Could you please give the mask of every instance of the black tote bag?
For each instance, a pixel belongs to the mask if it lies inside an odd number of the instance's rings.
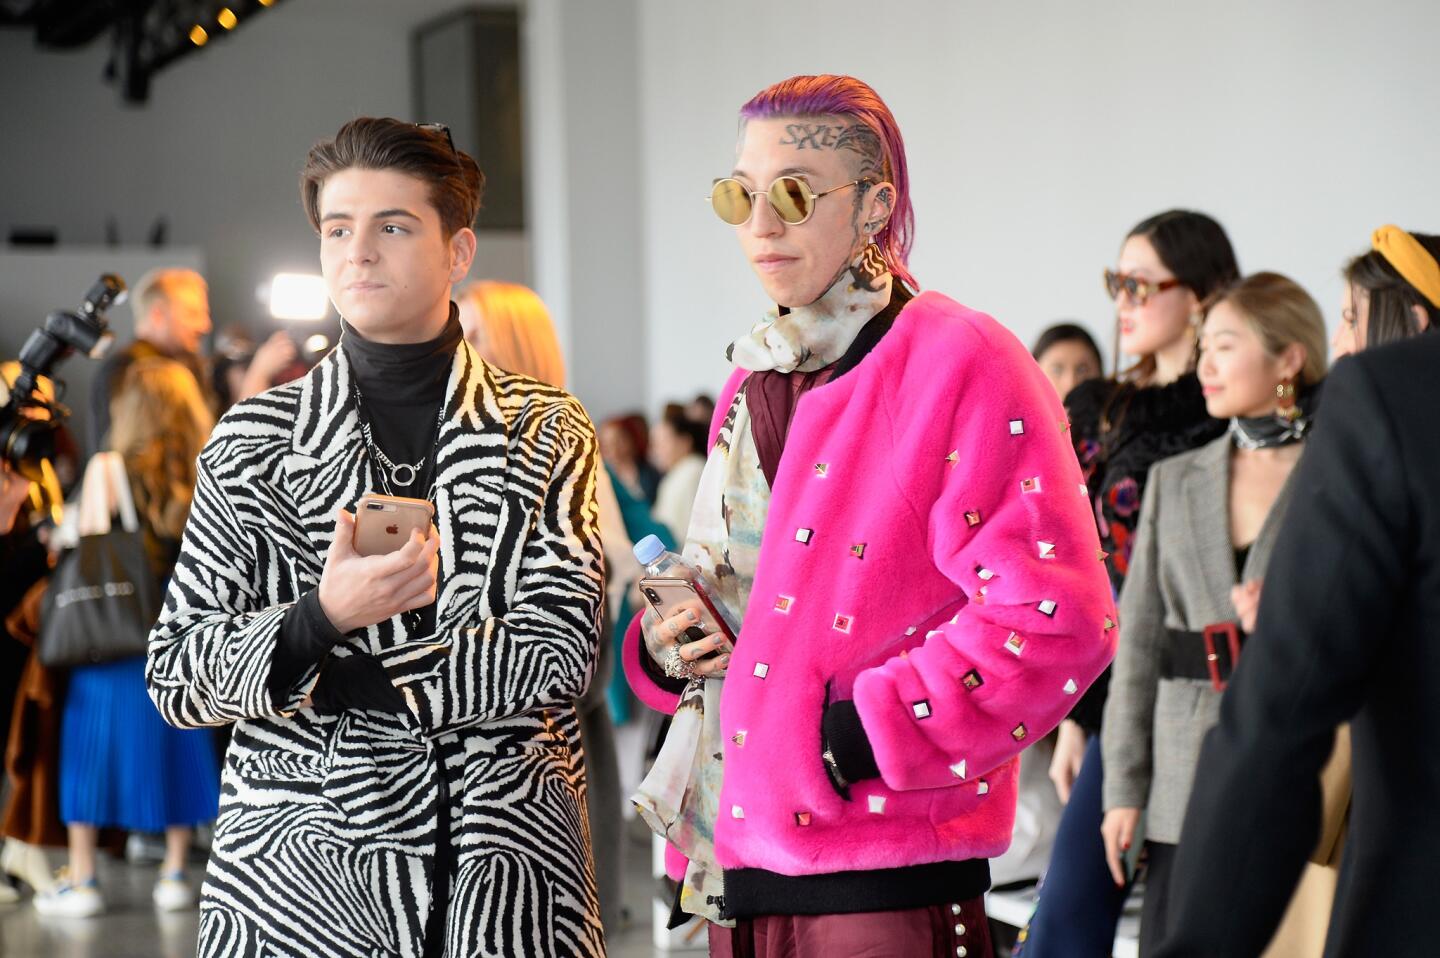
[[[112,453],[100,453],[85,472],[85,495],[96,495],[95,482],[106,483],[114,498],[106,497],[105,516],[108,520],[109,502],[117,504],[123,524],[95,534],[80,535],[75,546],[64,553],[52,577],[42,606],[39,642],[39,659],[46,667],[70,667],[97,664],[145,654],[150,631],[161,609],[160,585],[151,566],[121,458]]]

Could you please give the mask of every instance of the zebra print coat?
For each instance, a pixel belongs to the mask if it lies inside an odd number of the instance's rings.
[[[199,955],[334,958],[441,954],[440,942],[424,940],[434,886],[437,839],[454,864],[444,925],[446,956],[602,956],[604,948],[590,860],[584,782],[573,701],[585,690],[596,655],[603,572],[594,495],[596,448],[593,427],[578,402],[559,390],[490,368],[463,342],[454,360],[437,447],[436,524],[442,544],[435,635],[410,635],[399,616],[348,639],[330,654],[378,655],[411,709],[405,716],[358,710],[323,716],[303,705],[324,663],[309,670],[282,704],[273,701],[266,684],[284,611],[318,584],[338,509],[372,489],[343,349],[335,350],[304,378],[241,403],[223,418],[199,459],[197,487],[178,565],[148,651],[149,694],[167,721],[181,728],[236,723],[224,770],[221,808],[201,903]]]

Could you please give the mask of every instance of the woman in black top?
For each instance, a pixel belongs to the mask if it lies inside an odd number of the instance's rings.
[[[1194,211],[1171,210],[1143,220],[1128,233],[1115,268],[1104,273],[1107,289],[1116,302],[1116,350],[1139,361],[1114,377],[1081,383],[1066,398],[1072,435],[1094,505],[1105,560],[1116,594],[1124,580],[1146,475],[1157,460],[1197,447],[1223,433],[1224,423],[1210,418],[1193,368],[1203,304],[1210,296],[1238,279],[1240,270],[1225,230],[1213,218]],[[1102,774],[1097,737],[1108,684],[1108,671],[1091,687],[1062,726],[1050,774],[1066,806],[1040,902],[1022,945],[1027,958],[1061,954],[1109,954],[1125,894],[1109,876],[1100,834]]]

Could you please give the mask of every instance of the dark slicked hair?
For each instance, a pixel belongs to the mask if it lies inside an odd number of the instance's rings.
[[[391,170],[415,177],[427,183],[431,203],[439,214],[445,237],[453,236],[459,230],[473,225],[481,206],[485,177],[472,157],[454,147],[448,134],[440,129],[423,127],[391,118],[360,117],[344,124],[333,139],[318,142],[310,151],[300,179],[302,201],[313,229],[320,231],[319,194],[328,177],[348,169]]]

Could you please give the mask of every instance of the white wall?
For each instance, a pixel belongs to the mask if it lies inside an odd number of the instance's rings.
[[[529,0],[525,28],[529,208],[537,290],[548,305],[567,349],[568,384],[596,420],[646,406],[645,357],[649,354],[646,333],[641,190],[637,0]]]
[[[1338,323],[1341,263],[1367,246],[1371,229],[1389,221],[1424,232],[1440,232],[1434,68],[1440,6],[1432,0],[1392,0],[1363,4],[1324,0],[1076,3],[1059,0],[1001,3],[949,0],[787,2],[731,0],[720,15],[712,5],[640,0],[649,396],[652,404],[724,382],[723,346],[748,328],[766,304],[731,235],[702,201],[711,179],[731,169],[739,104],[768,84],[794,73],[852,73],[869,81],[893,108],[906,138],[918,224],[912,268],[921,283],[997,316],[1027,341],[1057,317],[1078,317],[1108,340],[1112,315],[1098,278],[1133,223],[1158,210],[1182,205],[1210,212],[1227,226],[1244,270],[1279,269],[1304,284]]]

